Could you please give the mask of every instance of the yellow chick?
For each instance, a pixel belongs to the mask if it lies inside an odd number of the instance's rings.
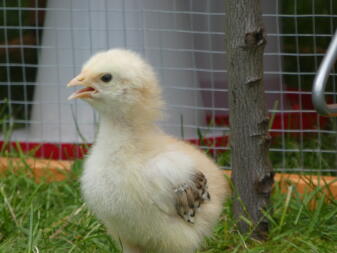
[[[152,67],[134,52],[122,49],[113,49],[108,51],[97,53],[85,63],[80,74],[68,83],[70,87],[79,85],[84,87],[71,95],[69,99],[80,98],[87,102],[100,113],[100,123],[97,138],[85,162],[81,183],[82,194],[88,206],[105,225],[109,234],[117,241],[121,240],[124,253],[143,253],[147,252],[168,253],[190,253],[198,249],[206,236],[210,236],[222,210],[224,201],[229,194],[229,188],[222,172],[213,161],[195,147],[167,135],[156,126],[156,121],[161,118],[163,104],[161,96],[161,90]]]

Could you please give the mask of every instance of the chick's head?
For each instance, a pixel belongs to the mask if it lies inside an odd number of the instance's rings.
[[[131,51],[122,49],[114,49],[103,52],[100,52],[91,57],[83,66],[81,73],[74,78],[68,83],[68,87],[75,86],[85,86],[71,95],[69,99],[81,98],[93,106],[98,111],[103,114],[108,115],[122,116],[126,114],[133,114],[129,116],[140,117],[148,119],[156,120],[160,114],[160,109],[162,104],[160,88],[155,74],[151,66],[147,63],[137,54]]]

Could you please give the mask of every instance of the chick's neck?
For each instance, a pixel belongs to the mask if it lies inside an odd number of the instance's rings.
[[[137,139],[150,135],[154,134],[159,131],[156,126],[153,122],[145,122],[138,120],[130,118],[119,117],[117,118],[110,115],[101,115],[99,129],[97,137],[96,144],[109,144],[116,147],[125,144],[129,144],[137,142]]]

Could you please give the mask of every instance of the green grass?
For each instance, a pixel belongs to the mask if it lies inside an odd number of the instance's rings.
[[[77,163],[70,174],[66,181],[50,183],[42,182],[38,184],[29,176],[30,172],[29,168],[23,168],[22,171],[14,173],[10,172],[5,176],[0,179],[0,253],[11,252],[89,252],[117,252],[115,245],[105,233],[104,227],[93,217],[86,207],[81,198],[79,190],[78,171],[81,163]]]
[[[94,252],[118,252],[116,245],[106,234],[103,226],[94,217],[83,202],[80,195],[78,177],[81,172],[81,162],[76,162],[66,181],[50,183],[43,182],[37,183],[30,177],[30,168],[23,168],[15,173],[9,172],[0,178],[0,253],[15,252]],[[321,195],[316,192],[312,194],[307,194],[302,200],[295,191],[287,197],[276,187],[272,197],[273,207],[273,214],[268,214],[271,226],[269,240],[265,242],[260,242],[248,239],[248,235],[242,235],[236,229],[236,224],[231,217],[231,202],[225,203],[224,212],[212,237],[208,239],[201,252],[207,253],[236,252],[337,252],[337,214],[336,201],[327,203]],[[315,210],[308,209],[308,202],[312,199],[316,199],[318,205]]]
[[[304,198],[300,198],[299,194],[292,187],[292,193],[287,196],[281,193],[277,185],[272,197],[273,213],[268,215],[270,226],[269,240],[263,242],[248,239],[248,235],[242,235],[236,229],[236,223],[231,219],[230,202],[225,207],[226,212],[215,231],[214,237],[208,240],[208,244],[209,250],[205,250],[204,253],[223,252],[298,252],[337,252],[337,246],[336,242],[337,236],[337,230],[336,226],[337,218],[336,201],[327,203],[324,196],[318,191],[304,196]],[[316,209],[312,209],[308,203],[312,200],[316,200]]]

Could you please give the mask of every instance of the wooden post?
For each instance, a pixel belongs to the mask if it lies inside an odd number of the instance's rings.
[[[230,118],[233,179],[234,187],[234,216],[238,219],[240,231],[245,233],[252,230],[253,237],[259,239],[265,239],[268,231],[268,221],[263,214],[263,210],[267,210],[273,183],[273,176],[271,163],[268,155],[270,140],[268,129],[269,119],[265,99],[263,81],[263,53],[266,42],[259,0],[225,0],[226,24],[225,31],[226,35],[227,69],[229,84],[229,100]],[[250,220],[254,226],[249,226],[242,216]]]

